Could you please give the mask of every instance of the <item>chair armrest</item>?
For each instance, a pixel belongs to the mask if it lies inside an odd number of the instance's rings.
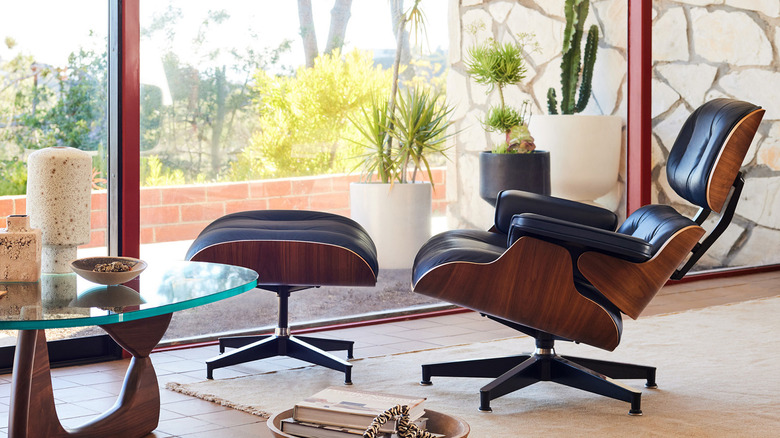
[[[495,212],[495,226],[501,233],[508,234],[513,216],[525,213],[533,213],[544,216],[581,224],[605,230],[614,231],[617,226],[618,218],[613,212],[603,208],[565,199],[516,190],[506,190],[498,193]]]
[[[531,236],[581,252],[588,251],[594,251],[632,262],[639,263],[649,260],[652,256],[652,246],[644,240],[628,235],[531,213],[527,213],[513,216],[507,242],[509,246],[522,236]]]

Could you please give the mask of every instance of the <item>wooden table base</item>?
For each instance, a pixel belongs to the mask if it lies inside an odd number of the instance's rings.
[[[55,409],[47,345],[44,330],[22,330],[19,334],[14,361],[9,417],[9,437],[42,438],[75,437],[91,437],[100,438],[118,436],[131,438],[146,436],[158,426],[160,411],[160,397],[157,379],[149,354],[163,336],[171,320],[171,313],[149,318],[101,326],[115,341],[133,356],[125,378],[121,392],[113,407],[98,417],[76,428],[67,430],[61,425]]]

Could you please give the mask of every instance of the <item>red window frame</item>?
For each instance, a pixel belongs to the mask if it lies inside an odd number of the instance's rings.
[[[140,257],[140,13],[139,0],[118,0],[119,4],[119,37],[120,45],[119,52],[120,128],[118,154],[119,173],[116,177],[119,185],[119,217],[117,253],[123,256]]]

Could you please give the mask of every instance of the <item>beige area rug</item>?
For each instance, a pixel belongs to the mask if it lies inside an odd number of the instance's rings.
[[[420,386],[420,364],[431,362],[514,354],[534,350],[533,338],[523,337],[354,360],[353,373],[354,388],[427,397],[426,406],[430,409],[461,417],[471,425],[471,437],[567,436],[752,437],[780,436],[780,302],[780,296],[772,298],[679,313],[625,321],[623,340],[614,353],[561,341],[556,345],[558,354],[598,358],[657,366],[658,390],[645,389],[643,380],[625,380],[628,385],[642,390],[643,417],[628,417],[629,404],[547,382],[541,382],[492,401],[493,413],[478,412],[478,390],[490,380],[434,377],[432,386]],[[263,416],[289,408],[297,401],[326,387],[343,384],[343,374],[319,367],[307,366],[301,368],[251,376],[186,384],[168,384],[170,389]]]

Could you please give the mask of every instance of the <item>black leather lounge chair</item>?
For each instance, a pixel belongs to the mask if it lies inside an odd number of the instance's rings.
[[[375,245],[363,227],[350,219],[330,213],[292,210],[263,210],[234,213],[224,216],[209,224],[193,242],[186,256],[187,260],[215,262],[246,267],[258,272],[258,288],[278,293],[278,324],[273,335],[227,337],[219,339],[220,355],[207,361],[207,378],[212,379],[214,369],[275,356],[284,355],[344,372],[346,384],[351,384],[351,363],[331,355],[328,351],[346,350],[348,360],[353,357],[353,342],[291,335],[288,321],[288,298],[292,292],[319,286],[372,286],[376,283],[378,267]],[[237,348],[225,353],[225,347]]]
[[[646,379],[648,387],[655,387],[655,368],[557,355],[554,349],[555,340],[576,341],[611,351],[619,345],[622,329],[621,313],[636,319],[666,281],[683,277],[730,223],[744,183],[739,169],[765,111],[750,103],[718,98],[699,107],[686,121],[669,155],[666,168],[669,184],[680,196],[701,208],[692,221],[666,205],[647,205],[633,212],[617,230],[617,216],[605,209],[556,198],[517,191],[504,191],[497,198],[494,227],[489,231],[455,230],[432,237],[418,252],[413,269],[413,291],[475,310],[494,320],[534,337],[537,349],[533,354],[422,365],[422,384],[431,384],[431,376],[496,378],[480,389],[480,410],[491,411],[489,401],[539,381],[551,381],[632,403],[629,414],[641,415],[641,392],[612,379]],[[700,226],[713,210],[721,214],[716,226],[709,234]]]

